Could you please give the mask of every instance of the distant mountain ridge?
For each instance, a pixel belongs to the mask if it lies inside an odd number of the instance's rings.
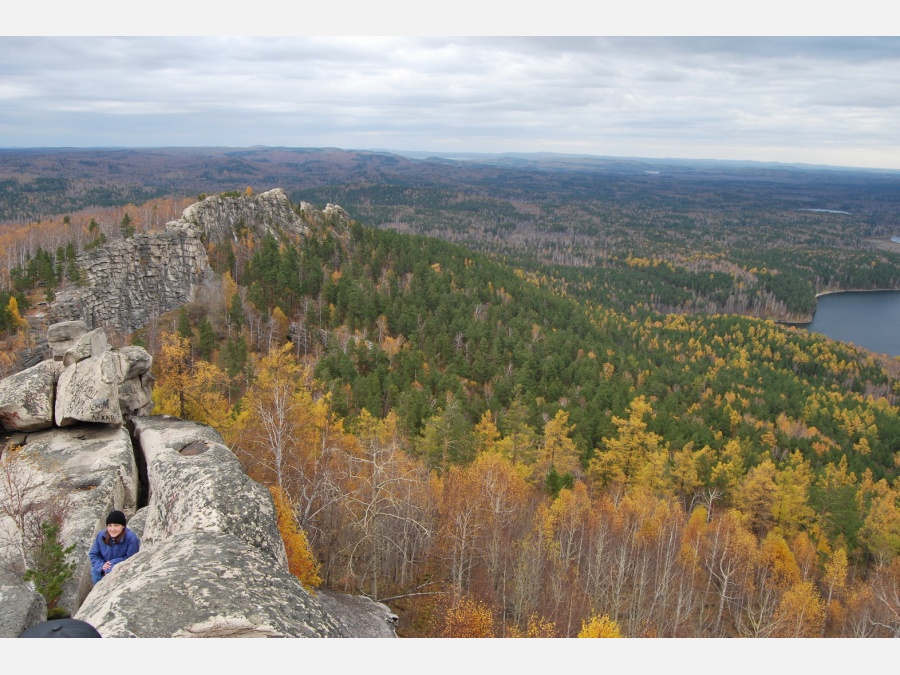
[[[793,164],[712,160],[620,158],[536,153],[511,153],[499,155],[468,153],[389,152],[319,148],[255,147],[247,148],[138,148],[84,149],[62,148],[0,149],[0,222],[46,218],[90,205],[109,205],[140,201],[167,194],[186,195],[242,189],[248,185],[261,192],[281,186],[289,193],[332,185],[354,183],[440,186],[461,189],[478,185],[512,190],[529,174],[536,174],[524,182],[534,184],[534,178],[557,172],[594,175],[600,180],[646,179],[646,169],[684,178],[734,182],[763,178],[797,193],[796,199],[826,183],[832,196],[859,200],[862,192],[896,187],[900,172]],[[498,169],[513,172],[507,176],[496,174]]]

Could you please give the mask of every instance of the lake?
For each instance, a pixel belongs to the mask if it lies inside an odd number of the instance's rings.
[[[878,353],[885,353],[892,356],[900,356],[900,291],[876,291],[872,292],[853,292],[828,294],[819,297],[816,311],[813,322],[801,326],[812,332],[822,333],[833,339],[850,342]]]

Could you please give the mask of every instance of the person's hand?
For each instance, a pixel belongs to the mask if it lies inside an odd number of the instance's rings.
[[[110,570],[108,569],[111,569],[111,562],[107,561],[108,562],[105,562],[102,568],[102,570],[106,572]]]

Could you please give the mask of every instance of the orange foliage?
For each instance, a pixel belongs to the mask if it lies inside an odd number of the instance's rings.
[[[802,582],[795,585],[785,593],[775,613],[775,619],[778,625],[775,636],[780,637],[821,637],[825,616],[825,604],[811,582]]]
[[[462,598],[449,609],[445,617],[443,637],[458,638],[490,638],[495,637],[493,616],[491,610],[485,603],[469,598]]]
[[[559,637],[555,624],[536,615],[532,615],[529,619],[525,631],[521,631],[517,626],[513,626],[508,629],[506,633],[506,637],[511,638],[554,638]]]
[[[315,587],[321,585],[323,580],[319,576],[320,567],[310,549],[309,543],[305,533],[298,525],[297,520],[285,491],[277,486],[271,486],[270,490],[274,501],[278,528],[284,542],[287,558],[289,571],[300,580],[305,587]]]

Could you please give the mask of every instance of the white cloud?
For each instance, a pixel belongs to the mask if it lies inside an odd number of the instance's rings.
[[[0,38],[0,146],[84,145],[329,145],[341,147],[391,147],[404,150],[557,151],[636,156],[669,156],[798,161],[900,167],[900,40],[893,38],[269,38]]]

